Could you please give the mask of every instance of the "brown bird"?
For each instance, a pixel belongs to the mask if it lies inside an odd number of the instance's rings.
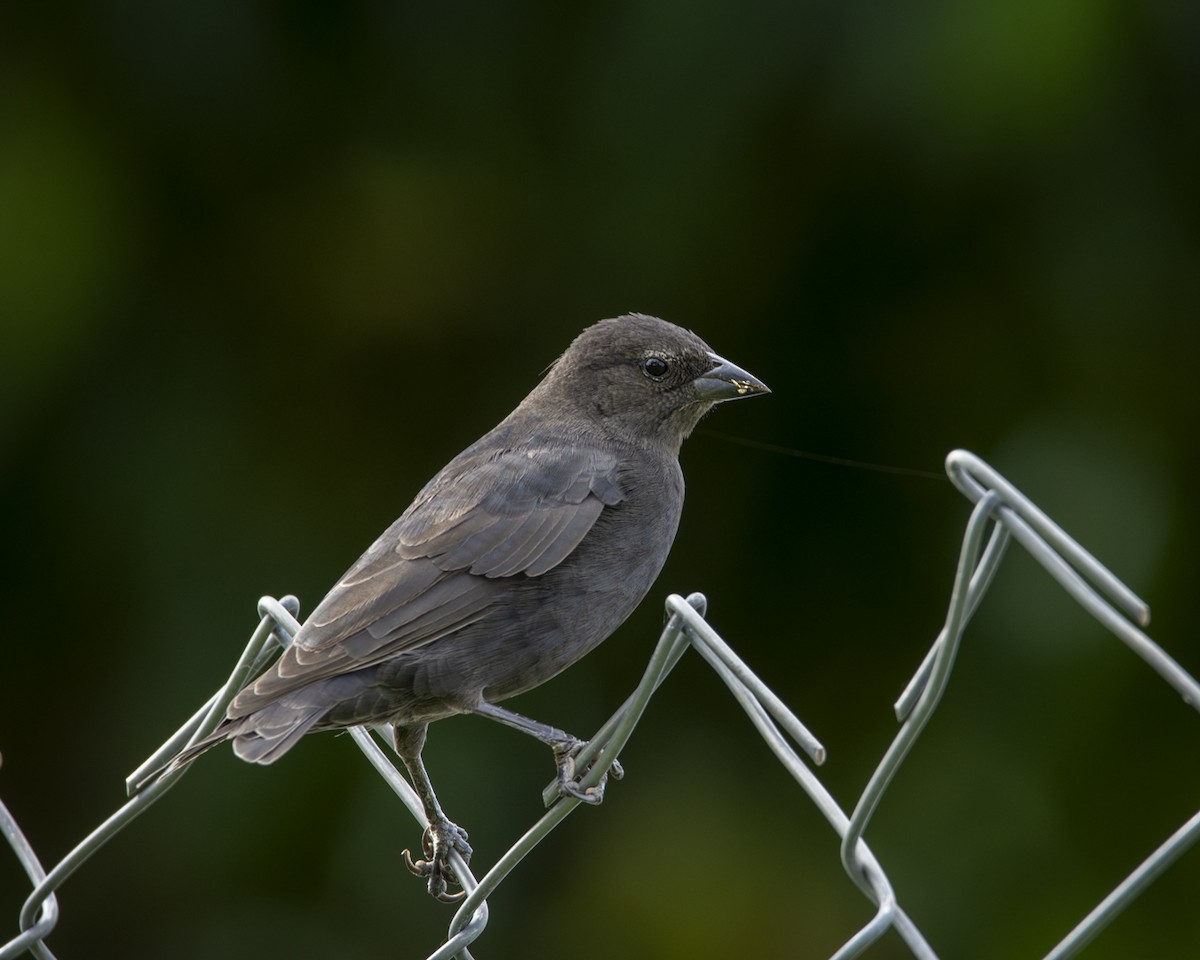
[[[594,324],[579,335],[539,384],[506,419],[443,468],[314,609],[282,656],[230,704],[226,717],[213,733],[176,757],[167,769],[175,769],[222,741],[231,740],[239,758],[265,765],[277,760],[307,732],[370,724],[392,723],[395,746],[423,803],[429,823],[424,842],[427,859],[408,863],[438,899],[453,899],[447,884],[457,881],[446,860],[454,848],[469,857],[467,834],[444,815],[420,757],[429,722],[458,713],[481,714],[539,738],[554,750],[561,794],[599,803],[605,784],[586,792],[577,783],[573,761],[583,742],[558,729],[533,721],[497,704],[548,680],[608,638],[644,598],[667,558],[679,521],[685,490],[678,458],[681,443],[716,402],[767,393],[767,386],[715,353],[693,333],[651,316],[632,314]]]

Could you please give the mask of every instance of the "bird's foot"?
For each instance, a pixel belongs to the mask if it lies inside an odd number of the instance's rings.
[[[453,903],[465,898],[465,891],[449,892],[449,884],[462,885],[449,862],[452,852],[456,851],[468,862],[472,852],[466,831],[446,819],[440,819],[431,823],[424,832],[422,846],[425,859],[413,860],[408,849],[402,851],[407,868],[418,877],[427,878],[429,894],[441,902]]]
[[[619,761],[614,760],[599,782],[593,786],[585,788],[580,785],[580,781],[590,768],[580,771],[576,770],[576,758],[586,745],[586,741],[573,739],[553,745],[554,753],[558,772],[557,787],[560,795],[574,798],[586,803],[597,805],[602,802],[609,776],[616,780],[621,780],[625,774]]]

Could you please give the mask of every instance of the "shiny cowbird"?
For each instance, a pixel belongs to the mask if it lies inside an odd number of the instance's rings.
[[[547,681],[605,640],[644,598],[667,558],[681,514],[685,488],[678,458],[681,443],[715,403],[769,392],[755,377],[717,355],[698,336],[657,318],[633,314],[596,323],[580,334],[537,386],[508,417],[439,472],[315,608],[280,659],[234,699],[217,730],[175,758],[173,770],[216,744],[230,739],[239,758],[261,764],[273,763],[309,731],[387,723],[429,820],[422,860],[405,859],[438,899],[456,899],[447,886],[457,881],[447,860],[454,849],[469,857],[467,835],[443,814],[420,757],[429,722],[463,712],[483,715],[535,736],[554,749],[560,794],[598,803],[604,788],[581,789],[573,760],[583,743],[566,733],[516,714],[497,703]]]

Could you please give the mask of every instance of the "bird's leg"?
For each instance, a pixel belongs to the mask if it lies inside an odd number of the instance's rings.
[[[422,838],[423,859],[413,860],[407,848],[402,853],[409,870],[416,876],[427,878],[429,894],[443,902],[452,903],[462,899],[466,895],[462,890],[452,894],[448,890],[449,884],[461,884],[448,860],[455,850],[469,861],[472,852],[467,833],[447,818],[439,803],[420,755],[420,749],[423,744],[425,729],[423,725],[417,733],[410,728],[395,726],[394,739],[396,751],[405,765],[414,788],[421,799],[428,825]]]
[[[590,804],[599,804],[603,799],[609,773],[617,780],[623,778],[623,769],[618,761],[614,760],[597,785],[584,789],[579,782],[583,772],[577,774],[575,759],[587,743],[559,729],[533,720],[515,712],[487,702],[483,702],[473,707],[471,711],[497,721],[534,737],[552,748],[557,768],[558,791],[561,795],[571,797]]]

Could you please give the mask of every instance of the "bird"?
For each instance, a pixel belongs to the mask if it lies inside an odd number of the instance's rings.
[[[559,794],[598,804],[606,781],[586,789],[579,785],[573,761],[585,742],[499,704],[556,676],[610,636],[646,596],[664,564],[677,531],[684,498],[684,481],[678,458],[682,442],[717,403],[771,392],[760,380],[716,353],[694,333],[656,317],[632,313],[594,323],[581,332],[512,413],[438,472],[317,605],[278,659],[234,698],[214,731],[178,754],[162,773],[178,769],[221,742],[232,741],[235,755],[253,764],[272,764],[309,732],[391,723],[394,746],[422,803],[428,824],[421,842],[425,859],[403,858],[436,899],[452,902],[464,896],[449,861],[454,851],[470,858],[468,834],[445,815],[421,758],[429,723],[456,714],[478,714],[536,737],[554,750]]]

